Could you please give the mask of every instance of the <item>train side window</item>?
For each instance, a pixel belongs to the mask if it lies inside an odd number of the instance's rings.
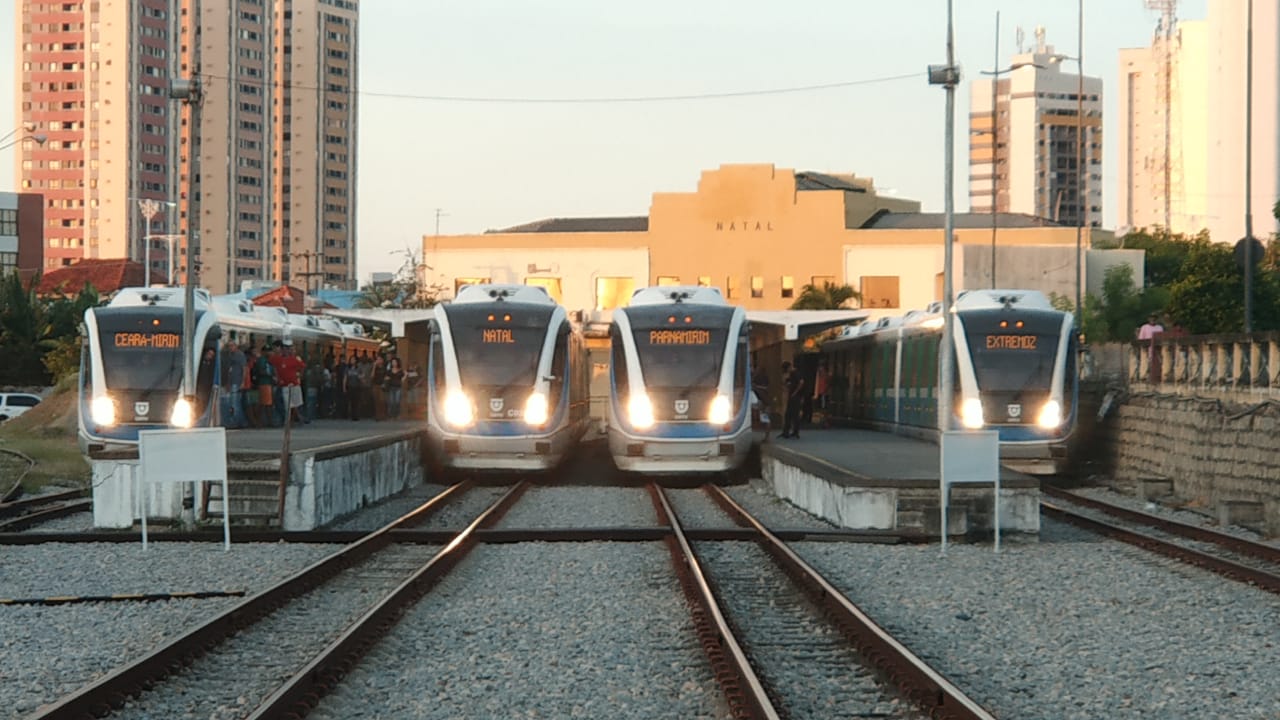
[[[430,365],[431,383],[438,398],[443,398],[446,387],[446,380],[444,366],[444,358],[441,337],[438,333],[431,336],[431,361]]]
[[[562,324],[558,332],[552,358],[551,373],[553,377],[550,383],[549,404],[553,410],[558,404],[565,385],[570,339],[570,334],[567,324]]]
[[[611,360],[611,367],[614,384],[618,398],[625,403],[629,390],[629,382],[623,340],[617,326],[613,325],[610,330]]]
[[[736,413],[740,406],[741,399],[746,390],[748,382],[748,368],[749,346],[747,333],[743,331],[739,336],[735,353],[733,405]]]

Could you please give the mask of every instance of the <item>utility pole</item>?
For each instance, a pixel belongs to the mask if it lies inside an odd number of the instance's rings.
[[[1090,205],[1087,199],[1087,187],[1083,153],[1085,141],[1086,125],[1083,109],[1084,89],[1083,52],[1084,0],[1078,0],[1078,42],[1077,57],[1078,73],[1077,96],[1077,197],[1076,270],[1075,324],[1078,330],[1083,322],[1082,308],[1082,236],[1084,223],[1088,220]]]
[[[194,334],[194,286],[197,281],[194,271],[195,259],[198,251],[197,238],[198,207],[195,199],[198,187],[200,140],[200,108],[202,100],[201,84],[197,75],[190,78],[175,78],[171,81],[170,97],[182,101],[190,110],[188,150],[189,154],[187,208],[187,247],[186,251],[183,331],[182,339],[184,355],[183,394],[193,409],[195,401]]]
[[[1252,218],[1252,153],[1251,149],[1252,133],[1253,48],[1253,0],[1247,1],[1246,59],[1245,149],[1245,197],[1244,278],[1244,333],[1252,333],[1252,326],[1253,239]]]
[[[994,65],[995,73],[992,79],[991,108],[992,136],[991,225],[992,232],[991,245],[991,288],[995,289],[997,285],[996,280],[997,245],[999,171],[999,132],[998,89],[1000,74],[999,34],[1000,30],[1000,13],[997,9],[996,16],[994,51]]]
[[[944,327],[939,360],[940,388],[938,400],[938,426],[940,431],[945,432],[951,430],[954,378],[952,372],[954,353],[954,319],[951,311],[953,292],[954,190],[954,121],[955,89],[960,80],[960,71],[955,62],[952,0],[947,1],[947,64],[942,66],[933,65],[929,67],[929,84],[944,85],[946,93],[944,160],[944,282],[942,304]],[[945,518],[942,531],[945,537]]]
[[[1146,0],[1147,8],[1161,11],[1160,27],[1164,54],[1162,86],[1163,98],[1164,128],[1163,178],[1164,188],[1164,224],[1166,232],[1171,232],[1172,168],[1172,138],[1171,134],[1172,118],[1172,44],[1176,19],[1177,0]]]
[[[441,208],[435,208],[435,230],[434,234],[439,237],[440,231],[440,220],[442,216],[448,216],[448,213],[444,212]]]
[[[151,284],[150,279],[151,268],[150,263],[151,224],[152,218],[160,211],[160,203],[152,199],[140,199],[139,204],[139,210],[144,218],[144,235],[143,239],[144,247],[143,257],[144,263],[144,286],[149,288]]]
[[[291,276],[302,277],[303,281],[304,301],[304,313],[305,311],[305,295],[312,294],[310,286],[312,277],[321,276],[325,273],[322,271],[311,272],[311,262],[312,258],[317,258],[317,267],[321,264],[323,253],[319,251],[310,251],[290,253],[290,258],[302,258],[305,263],[305,271],[301,273],[291,273]]]

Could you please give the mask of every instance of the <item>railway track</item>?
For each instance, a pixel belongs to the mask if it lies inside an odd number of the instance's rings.
[[[1280,548],[1252,541],[1208,528],[1184,523],[1095,500],[1058,488],[1044,485],[1041,492],[1053,500],[1042,500],[1041,507],[1045,515],[1189,564],[1197,566],[1270,592],[1280,594]]]
[[[392,544],[391,530],[414,526],[468,489],[466,484],[452,487],[410,513],[199,626],[174,641],[43,708],[29,718],[47,720],[98,717],[164,717],[193,702],[200,702],[200,709],[219,708],[235,718],[272,691],[279,675],[287,676],[309,660],[316,639],[342,630],[342,624],[334,626],[333,617],[318,607],[327,593],[359,603],[362,596],[385,594],[388,587],[399,589],[423,562],[430,562],[437,555],[419,546]],[[282,640],[292,638],[301,643],[299,647],[280,647]],[[458,548],[467,531],[463,531],[445,550]],[[256,697],[251,690],[267,682],[268,689]],[[247,662],[245,649],[259,649]],[[515,494],[514,490],[494,505],[501,505]]]
[[[795,712],[807,716],[915,717],[885,698],[884,686],[891,685],[928,717],[979,720],[994,717],[875,623],[789,547],[718,487],[706,485],[703,491],[738,524],[753,531],[755,544],[806,596],[803,601],[777,589],[781,583],[764,581],[752,571],[743,575],[743,568],[759,568],[761,563],[739,557],[706,572],[666,494],[654,484],[649,486],[656,512],[673,531],[668,544],[682,584],[691,601],[700,635],[736,718],[782,718]],[[813,678],[795,678],[796,672],[829,675],[834,667],[848,670],[839,659],[850,648],[863,658],[864,668],[833,679],[847,698],[840,707],[813,707]],[[819,608],[834,624],[829,632],[813,633],[810,616]],[[730,620],[720,608],[735,603],[741,611]],[[848,645],[832,638],[843,633]],[[771,626],[757,631],[756,624]]]
[[[785,672],[835,676],[840,715],[904,718],[924,717],[989,718],[989,714],[879,628],[760,523],[717,488],[705,491],[734,521],[686,531],[663,491],[650,484],[647,491],[658,521],[655,526],[495,528],[527,487],[523,482],[509,489],[460,531],[414,529],[436,511],[469,491],[470,483],[453,487],[390,525],[368,535],[136,661],[40,709],[27,720],[100,717],[145,718],[195,714],[211,718],[302,718],[316,710],[408,612],[474,547],[482,542],[508,544],[549,543],[665,543],[690,602],[696,632],[733,717],[757,718],[815,716],[811,701],[783,678],[778,663],[803,666]],[[705,555],[730,544],[759,556],[745,560],[716,557],[712,573],[704,572],[693,543],[707,543]],[[740,569],[769,565],[765,557],[774,557],[777,577],[761,584]],[[725,596],[750,597],[754,607],[726,613]],[[797,540],[846,534],[794,529],[784,534]],[[808,631],[823,611],[835,619],[816,639]],[[780,590],[789,575],[808,592]],[[774,617],[767,626],[760,618],[768,608]],[[317,534],[331,542],[338,534]]]
[[[49,520],[92,510],[92,500],[84,497],[83,491],[74,490],[37,496],[0,503],[0,533],[9,533],[24,530]]]

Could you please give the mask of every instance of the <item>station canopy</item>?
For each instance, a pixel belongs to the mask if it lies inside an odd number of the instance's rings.
[[[749,321],[757,325],[769,325],[779,327],[783,332],[783,338],[788,341],[801,339],[830,328],[861,323],[871,315],[870,310],[860,309],[840,310],[747,310],[746,314]]]
[[[391,337],[399,338],[406,337],[406,325],[431,321],[435,316],[435,309],[367,308],[365,309],[326,309],[323,314],[343,320],[362,323],[366,325],[379,325],[387,328]]]

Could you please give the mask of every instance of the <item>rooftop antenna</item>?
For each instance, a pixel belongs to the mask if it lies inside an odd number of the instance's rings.
[[[1016,27],[1015,41],[1018,48],[1018,53],[1021,54],[1025,53],[1025,49],[1024,45],[1025,39],[1025,33],[1022,27],[1020,25]]]

